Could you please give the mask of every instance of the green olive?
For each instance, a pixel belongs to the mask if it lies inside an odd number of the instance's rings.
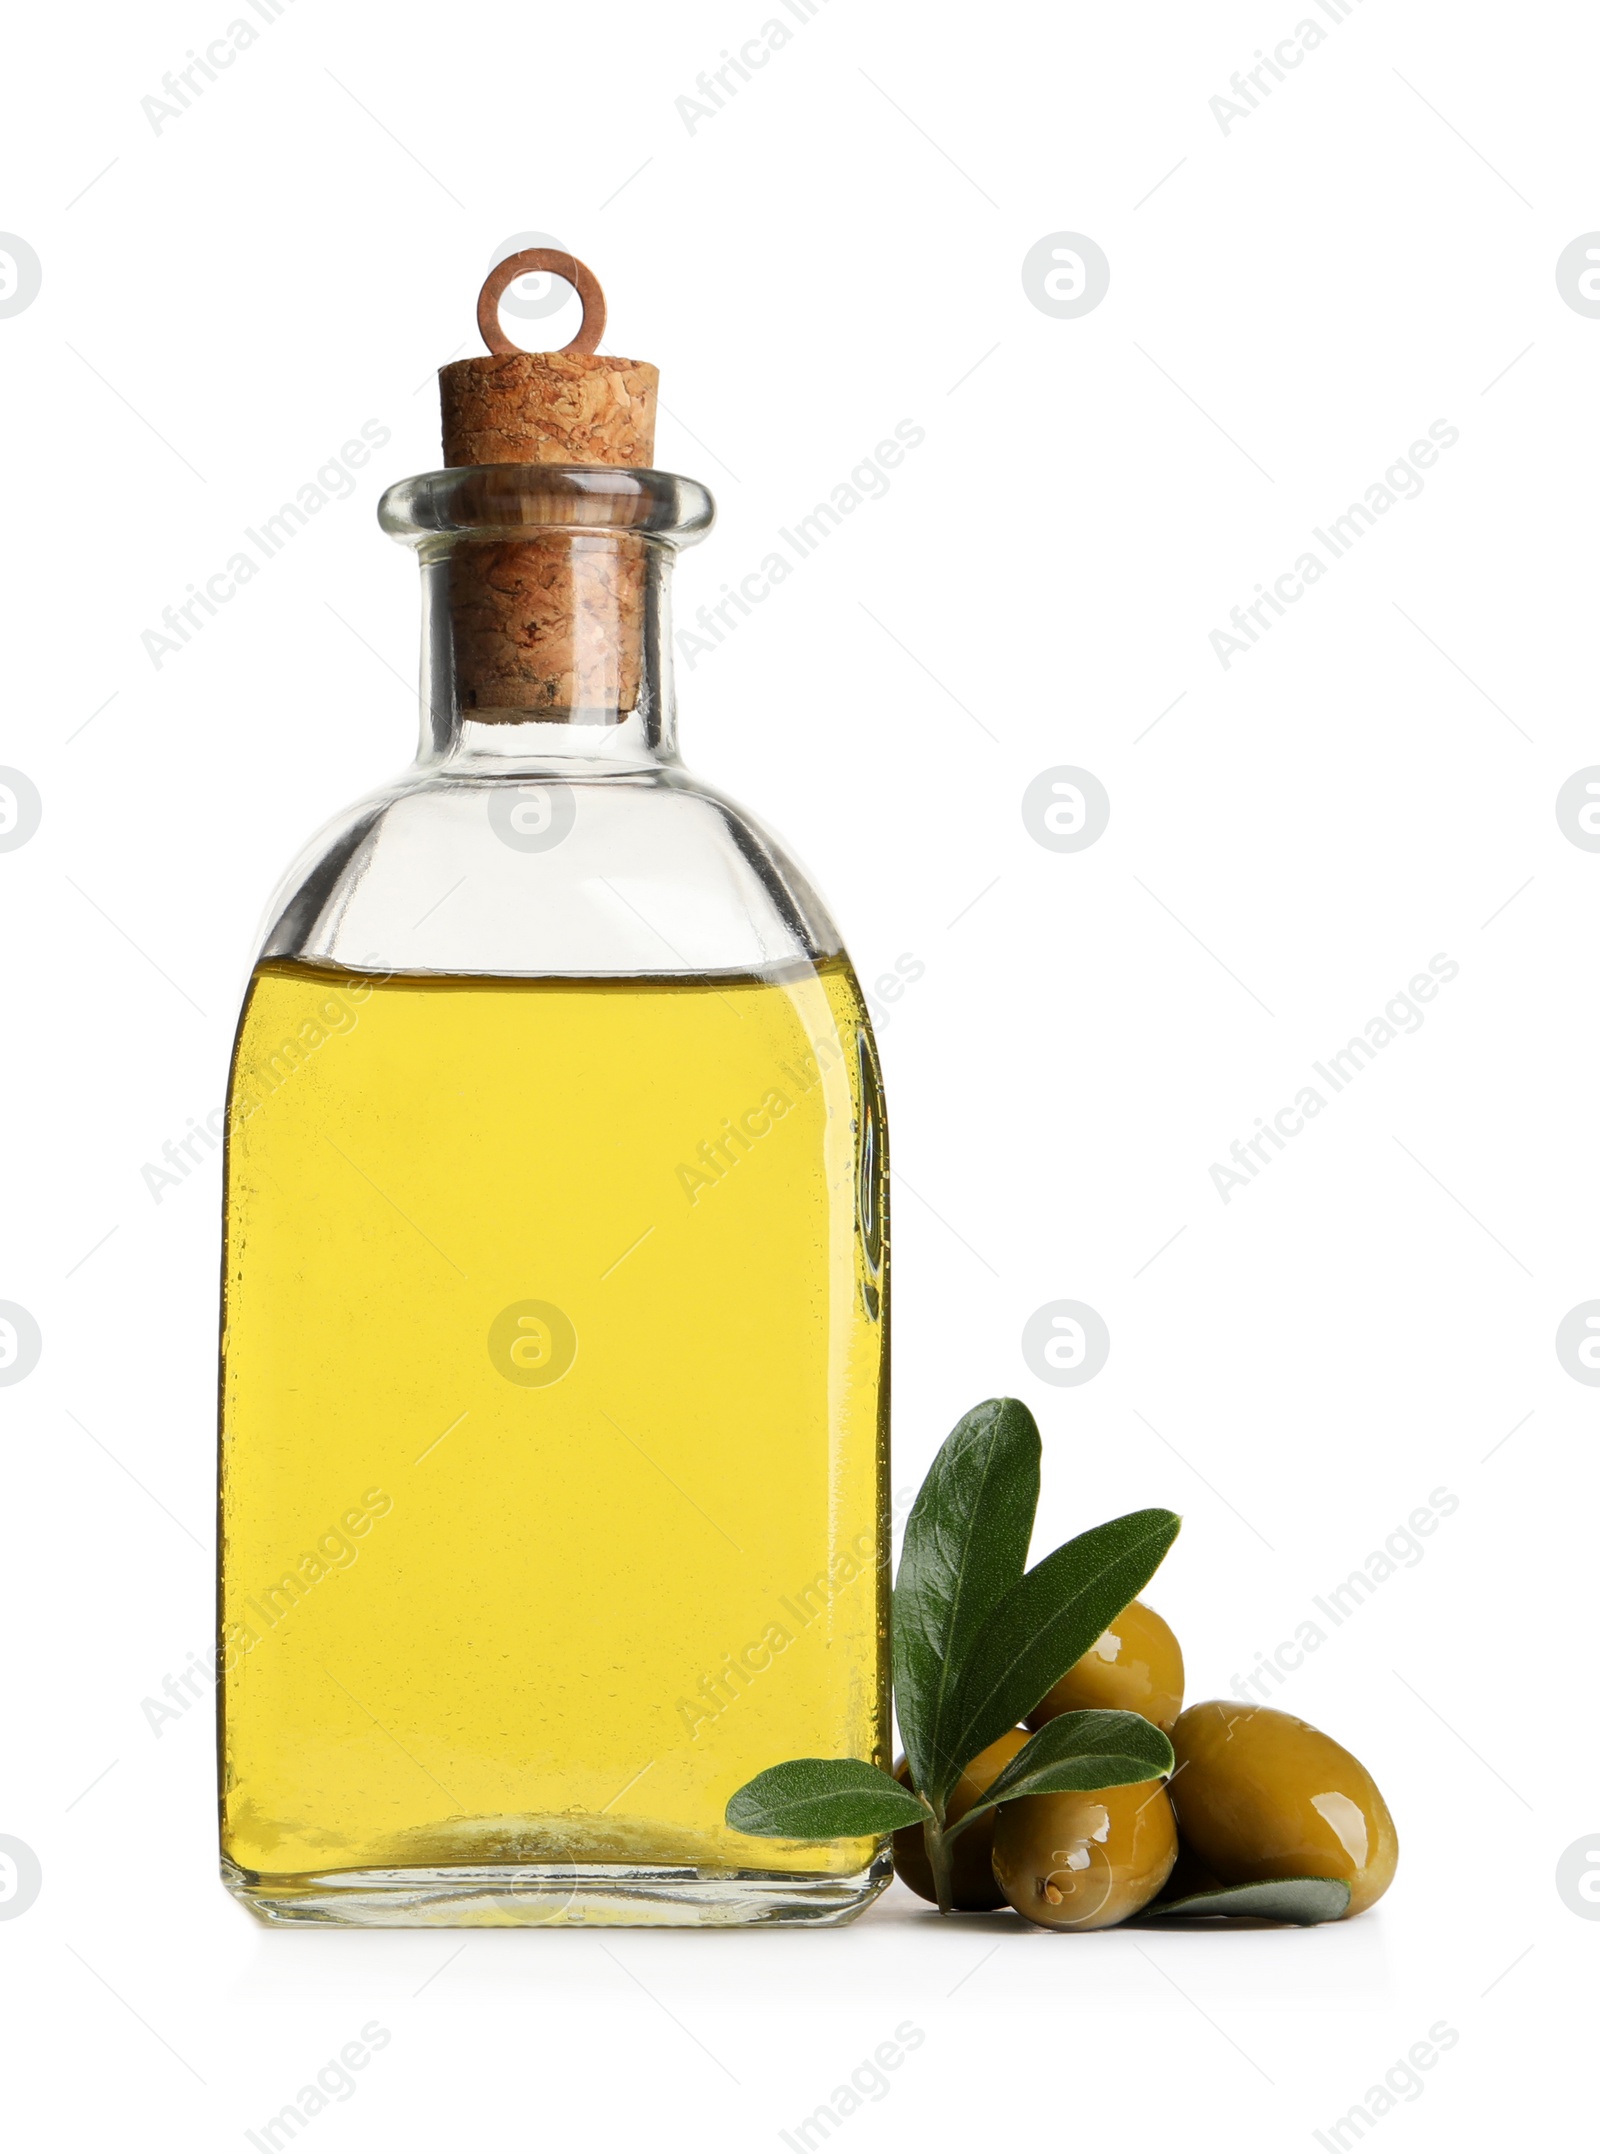
[[[1000,1806],[994,1838],[993,1871],[1008,1903],[1028,1920],[1053,1930],[1095,1931],[1123,1921],[1147,1905],[1161,1889],[1178,1855],[1178,1841],[1172,1806],[1163,1783],[1159,1780],[1085,1793],[1049,1794],[1021,1798]]]
[[[1177,1860],[1159,1896],[1164,1903],[1222,1889],[1220,1880],[1203,1866],[1182,1839],[1181,1830]]]
[[[1350,1916],[1376,1902],[1392,1881],[1398,1858],[1397,1836],[1388,1808],[1366,1768],[1336,1741],[1294,1716],[1273,1708],[1214,1701],[1190,1707],[1171,1731],[1177,1765],[1171,1787],[1185,1846],[1225,1885],[1299,1876],[1338,1877],[1351,1884]]]
[[[1184,1669],[1181,1649],[1170,1627],[1155,1611],[1135,1599],[1052,1688],[1028,1716],[1028,1726],[1036,1729],[1066,1711],[1091,1709],[1124,1710],[1140,1714],[1169,1734],[1183,1707]]]
[[[1004,1901],[990,1865],[996,1813],[990,1812],[978,1819],[951,1844],[951,1905],[961,1911],[982,1911],[1000,1907]],[[946,1826],[957,1824],[1029,1738],[1026,1729],[1013,1729],[996,1739],[966,1767],[946,1807]],[[892,1837],[896,1873],[911,1889],[930,1902],[937,1902],[937,1892],[925,1848],[923,1827],[918,1824],[899,1829]],[[909,1786],[909,1769],[903,1759],[896,1767],[896,1778]]]

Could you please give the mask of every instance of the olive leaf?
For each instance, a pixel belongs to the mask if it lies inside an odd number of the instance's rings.
[[[754,1836],[804,1840],[875,1836],[930,1818],[930,1810],[916,1795],[878,1767],[860,1759],[800,1758],[764,1770],[734,1793],[725,1807],[725,1822],[734,1830]]]
[[[1334,1878],[1300,1877],[1259,1882],[1201,1892],[1172,1901],[1150,1905],[1142,1912],[1146,1919],[1220,1917],[1261,1919],[1308,1926],[1338,1919],[1348,1910],[1351,1892],[1348,1882]]]
[[[952,1839],[979,1815],[1001,1803],[1032,1795],[1087,1791],[1139,1783],[1171,1774],[1174,1764],[1173,1748],[1165,1734],[1142,1716],[1125,1711],[1087,1710],[1065,1713],[1052,1719],[1013,1757],[981,1797],[946,1834]]]
[[[962,1752],[941,1782],[932,1769],[936,1761],[953,1754],[947,1731],[972,1643],[999,1602],[1022,1577],[1039,1493],[1041,1443],[1034,1417],[1020,1400],[1001,1398],[987,1400],[963,1416],[938,1452],[911,1511],[892,1599],[893,1660],[896,1709],[914,1782],[941,1803],[973,1751]]]
[[[1021,1720],[1092,1644],[1154,1574],[1182,1524],[1172,1511],[1147,1508],[1089,1530],[1062,1545],[1025,1574],[996,1605],[968,1651],[954,1709],[942,1718],[940,1747],[918,1784],[933,1802],[942,1802],[967,1762]]]

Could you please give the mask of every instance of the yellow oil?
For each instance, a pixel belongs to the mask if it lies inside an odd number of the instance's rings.
[[[853,974],[842,959],[780,979],[530,981],[364,975],[275,961],[258,968],[242,1017],[230,1104],[222,1384],[223,1851],[265,1879],[352,1868],[541,1863],[678,1864],[844,1875],[871,1858],[869,1841],[783,1849],[727,1831],[725,1799],[754,1772],[793,1755],[885,1756],[883,1117],[867,1023]]]

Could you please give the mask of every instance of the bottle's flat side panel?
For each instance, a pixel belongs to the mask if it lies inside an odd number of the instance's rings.
[[[862,1011],[841,961],[783,982],[403,980],[279,963],[258,973],[240,1034],[228,1168],[223,1441],[224,1852],[252,1877],[525,1863],[789,1870],[797,1879],[864,1876],[870,1842],[781,1850],[729,1834],[720,1819],[726,1798],[763,1766],[796,1754],[883,1755],[886,1580],[882,1254],[862,1186],[864,1132],[882,1131]],[[882,1144],[865,1144],[871,1198],[881,1200]]]

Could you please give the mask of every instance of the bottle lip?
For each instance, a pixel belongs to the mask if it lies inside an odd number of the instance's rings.
[[[716,507],[709,490],[693,480],[649,468],[510,463],[462,466],[417,475],[390,486],[377,504],[380,527],[399,542],[415,546],[450,537],[504,542],[532,533],[555,530],[632,532],[678,549],[698,542],[712,527]]]

